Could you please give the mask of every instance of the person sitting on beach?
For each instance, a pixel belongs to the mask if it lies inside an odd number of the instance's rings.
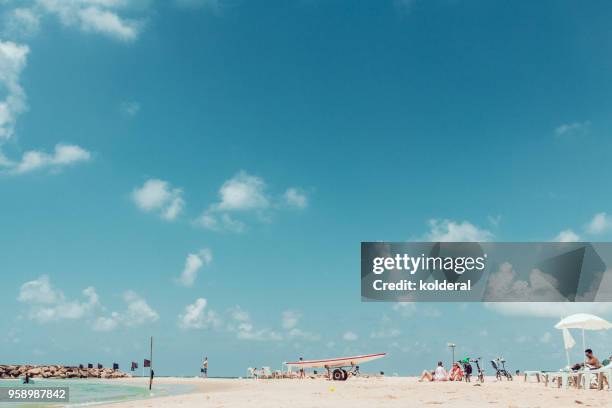
[[[433,371],[424,370],[419,380],[420,383],[425,380],[430,381],[448,381],[448,375],[441,361],[439,361],[435,370]]]
[[[602,367],[602,365],[598,358],[594,355],[592,349],[591,350],[590,348],[585,350],[586,364],[586,368],[589,369],[597,369]],[[585,363],[578,363],[573,366],[572,365],[572,370],[576,371],[581,369],[581,368],[585,367]]]
[[[454,362],[449,374],[449,380],[452,381],[462,381],[463,377],[463,371],[461,367],[459,362]]]
[[[594,370],[598,369],[602,367],[602,365],[598,358],[594,355],[592,349],[585,349],[585,355],[586,359],[585,363],[578,363],[570,368],[574,371],[578,371],[583,368],[587,370]],[[599,375],[594,379],[596,383],[592,383],[591,387],[597,386],[597,382],[600,382],[600,387],[608,383],[607,378],[603,375]],[[581,383],[582,375],[583,374],[579,374],[578,381],[574,384],[577,389]]]
[[[592,349],[588,349],[584,351],[587,358],[586,362],[588,367],[589,368],[594,369],[598,369],[602,367],[602,365],[598,358],[594,356]]]

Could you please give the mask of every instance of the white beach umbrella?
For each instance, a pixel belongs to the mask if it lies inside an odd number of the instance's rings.
[[[586,349],[585,334],[585,330],[603,330],[612,328],[612,323],[609,322],[595,315],[583,313],[580,313],[571,315],[563,319],[555,325],[556,329],[564,330],[564,342],[565,340],[565,329],[581,329],[582,331],[583,349]]]
[[[612,328],[612,324],[604,319],[594,315],[590,314],[582,313],[571,315],[563,319],[555,325],[555,328],[560,329],[571,329],[594,330],[601,330],[608,329]]]

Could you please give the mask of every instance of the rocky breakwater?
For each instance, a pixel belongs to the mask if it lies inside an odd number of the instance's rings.
[[[110,368],[83,368],[71,366],[53,365],[38,366],[34,365],[0,365],[0,379],[7,379],[25,377],[26,374],[34,378],[56,378],[60,379],[83,378],[99,378],[110,379],[130,377],[130,375],[118,370],[114,370]]]

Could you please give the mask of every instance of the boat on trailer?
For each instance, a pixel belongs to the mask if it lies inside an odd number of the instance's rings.
[[[294,367],[299,369],[312,368],[325,368],[328,372],[330,378],[336,381],[344,381],[348,379],[349,373],[356,374],[359,372],[359,365],[385,357],[387,353],[378,353],[374,354],[371,354],[337,358],[314,360],[301,360],[293,362],[286,362],[283,364],[290,368]],[[345,370],[349,367],[350,371]]]

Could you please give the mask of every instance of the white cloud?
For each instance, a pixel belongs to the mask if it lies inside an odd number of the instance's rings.
[[[602,316],[612,314],[612,302],[518,302],[501,302],[497,303],[485,303],[485,307],[503,315],[513,316],[539,317],[544,318],[562,318],[575,313],[590,313]]]
[[[308,205],[308,199],[305,193],[296,188],[290,188],[285,191],[283,196],[286,204],[290,206],[302,209],[306,208]]]
[[[354,341],[358,340],[359,336],[355,333],[351,331],[348,331],[344,333],[342,337],[344,341]]]
[[[540,338],[539,340],[540,342],[545,344],[549,343],[552,337],[551,333],[549,332],[545,332]]]
[[[178,280],[179,283],[184,286],[189,287],[193,286],[197,277],[198,271],[203,267],[207,266],[211,263],[213,258],[211,249],[205,248],[195,253],[191,253],[187,255],[184,268]]]
[[[129,290],[123,294],[123,299],[127,307],[121,312],[113,312],[108,316],[100,316],[96,318],[92,325],[92,329],[96,331],[111,331],[121,326],[128,327],[133,327],[156,322],[159,318],[158,314],[146,301],[146,300],[133,291]]]
[[[526,280],[521,280],[517,278],[518,275],[512,264],[504,261],[499,267],[497,271],[491,273],[489,278],[484,296],[485,301],[493,300],[510,299],[518,301],[533,301],[539,299],[551,301],[564,301],[565,299],[561,293],[557,290],[558,284],[552,276],[545,274],[537,269],[531,270]]]
[[[396,328],[397,324],[387,315],[383,314],[380,319],[380,326],[372,331],[370,334],[370,338],[375,339],[381,339],[394,338],[400,336],[401,330]],[[393,310],[399,311],[398,308],[392,307]],[[402,303],[397,303],[393,306],[400,304]]]
[[[122,316],[122,322],[127,326],[136,326],[157,321],[159,317],[158,313],[149,306],[145,299],[141,297],[133,291],[128,291],[124,293],[124,300],[127,304],[127,308]]]
[[[235,219],[226,213],[222,214],[216,214],[206,211],[193,221],[195,225],[217,232],[224,231],[239,233],[243,232],[247,226],[242,221]]]
[[[292,329],[296,327],[302,315],[298,312],[293,310],[287,310],[282,313],[282,327],[286,329]]]
[[[243,324],[239,325],[237,337],[242,340],[263,341],[263,342],[270,341],[280,341],[283,339],[282,335],[272,330],[266,328],[260,329],[255,330],[251,324]]]
[[[502,215],[498,215],[494,216],[490,215],[486,217],[488,218],[487,219],[492,226],[494,227],[498,227],[502,219]]]
[[[43,275],[37,279],[24,283],[21,287],[17,300],[30,306],[27,317],[40,323],[47,323],[62,320],[76,320],[84,317],[95,308],[99,306],[99,299],[94,287],[88,287],[82,291],[83,301],[73,300],[66,299],[65,295],[60,290],[54,289],[47,275]]]
[[[595,214],[591,221],[588,224],[586,228],[587,232],[591,234],[601,234],[607,231],[612,230],[612,218],[604,212],[599,213]]]
[[[6,95],[4,99],[0,101],[0,142],[10,139],[13,135],[17,117],[27,110],[26,95],[19,82],[21,74],[26,65],[29,48],[27,45],[18,44],[8,41],[0,41],[0,86]]]
[[[460,222],[460,223],[446,219],[442,220],[438,219],[433,219],[429,221],[430,230],[425,236],[426,241],[439,242],[478,242],[489,241],[493,238],[493,234],[488,230],[479,228],[467,221]]]
[[[555,134],[558,136],[568,136],[573,135],[584,134],[588,132],[591,123],[588,120],[583,122],[576,122],[563,124],[559,126],[555,129]]]
[[[44,275],[36,279],[22,284],[17,300],[29,306],[27,317],[40,323],[47,323],[62,320],[75,320],[89,317],[93,317],[92,329],[96,331],[108,331],[113,330],[120,326],[130,327],[137,326],[157,321],[159,316],[148,304],[144,299],[132,291],[126,291],[122,297],[127,307],[121,313],[114,312],[107,316],[92,316],[96,312],[102,310],[96,290],[91,286],[82,291],[83,300],[73,300],[67,299],[63,292],[53,287],[48,276]]]
[[[528,336],[524,335],[520,335],[515,337],[515,342],[521,344],[531,342],[531,338]]]
[[[40,15],[32,8],[28,8],[25,7],[21,8],[16,8],[6,13],[3,18],[4,28],[3,33],[5,37],[16,38],[30,37],[38,33],[40,26]]]
[[[288,338],[293,339],[297,339],[311,342],[318,341],[322,338],[319,334],[308,332],[296,327],[289,330],[287,334]]]
[[[125,101],[120,104],[120,111],[127,116],[133,117],[139,113],[141,107],[139,103],[135,101]]]
[[[52,288],[48,275],[42,275],[40,278],[24,283],[21,287],[18,299],[19,302],[35,303],[50,304],[58,302],[63,296],[60,292]]]
[[[14,135],[16,123],[18,116],[27,110],[26,95],[20,84],[20,76],[26,65],[29,51],[28,46],[8,41],[0,41],[0,86],[6,95],[0,102],[0,146]],[[12,174],[20,174],[43,168],[49,168],[56,170],[68,165],[90,160],[91,154],[86,150],[76,145],[56,144],[54,153],[50,154],[39,150],[31,150],[23,153],[21,160],[16,162],[7,158],[0,152],[0,169],[3,168]],[[17,9],[12,12],[21,19],[34,18],[27,9]]]
[[[265,184],[263,179],[249,174],[245,172],[240,172],[222,185],[219,191],[220,201],[214,204],[197,220],[201,226],[213,230],[219,230],[223,229],[238,232],[244,230],[244,224],[241,222],[232,218],[229,214],[225,213],[218,216],[214,212],[236,211],[259,210],[269,207],[269,201],[265,193]]]
[[[242,322],[246,322],[250,321],[250,317],[249,313],[244,310],[239,306],[237,306],[230,308],[229,311],[231,318],[237,321]]]
[[[115,330],[118,326],[120,317],[118,313],[114,312],[108,317],[103,317],[103,316],[96,318],[93,324],[92,329],[95,331],[111,331]]]
[[[381,339],[394,338],[400,336],[401,332],[399,329],[391,328],[383,328],[378,330],[371,333],[370,337],[374,339]]]
[[[80,26],[83,31],[92,31],[102,33],[121,40],[128,41],[132,41],[137,38],[140,24],[133,21],[123,19],[113,12],[102,10],[96,7],[88,7],[78,11],[78,17],[80,21]]]
[[[283,336],[279,333],[269,328],[263,328],[259,329],[255,327],[251,320],[250,315],[239,306],[237,306],[230,309],[229,312],[230,317],[234,322],[227,325],[228,331],[236,333],[236,337],[241,340],[264,341],[279,341],[283,340]]]
[[[263,178],[252,175],[244,171],[241,171],[223,183],[218,192],[219,200],[213,203],[194,220],[194,225],[215,231],[243,232],[246,228],[245,223],[229,214],[243,213],[241,214],[254,213],[260,221],[269,221],[269,212],[287,205],[302,208],[307,206],[307,196],[297,188],[290,188],[280,197],[275,198],[267,193],[267,186]]]
[[[210,310],[206,310],[207,306],[207,300],[203,298],[198,298],[194,303],[186,306],[184,312],[178,316],[178,324],[180,328],[187,329],[200,329],[207,328],[211,326],[217,326],[220,322],[220,321],[215,312]]]
[[[8,167],[11,174],[22,174],[47,168],[56,171],[64,167],[91,160],[91,153],[79,146],[75,145],[57,144],[52,155],[41,151],[34,150],[26,151],[19,162],[15,163],[9,163]]]
[[[48,14],[58,17],[62,24],[67,27],[75,27],[84,32],[90,32],[99,33],[115,39],[127,42],[134,41],[138,36],[144,24],[142,20],[129,19],[120,15],[120,10],[125,8],[129,5],[129,1],[121,0],[37,0],[36,2],[40,10]]]
[[[286,337],[289,339],[297,339],[307,341],[319,341],[322,337],[318,334],[306,331],[298,327],[302,315],[299,311],[293,310],[285,310],[281,316],[281,320],[282,328],[286,330]]]
[[[217,204],[213,205],[213,210],[226,211],[243,211],[248,210],[263,209],[269,207],[269,200],[265,192],[266,185],[262,178],[251,175],[243,171],[241,171],[222,185],[219,191],[220,200]]]
[[[13,164],[0,150],[0,167],[9,167],[13,165]]]
[[[557,236],[553,238],[553,241],[558,242],[579,242],[580,240],[580,236],[570,229],[566,229],[566,230],[561,231]]]
[[[594,215],[592,219],[584,226],[584,233],[591,235],[600,235],[612,230],[612,218],[606,212],[601,212]],[[560,232],[553,240],[559,242],[578,242],[581,240],[581,236],[572,229],[567,229]]]
[[[413,302],[399,302],[393,304],[392,309],[393,310],[403,317],[409,317],[413,315],[416,311],[416,304]]]
[[[184,201],[182,197],[183,193],[182,189],[178,188],[173,188],[168,182],[158,179],[149,179],[140,187],[133,190],[131,196],[134,203],[142,210],[146,212],[156,212],[164,219],[170,221],[174,220],[181,213],[184,206]]]

